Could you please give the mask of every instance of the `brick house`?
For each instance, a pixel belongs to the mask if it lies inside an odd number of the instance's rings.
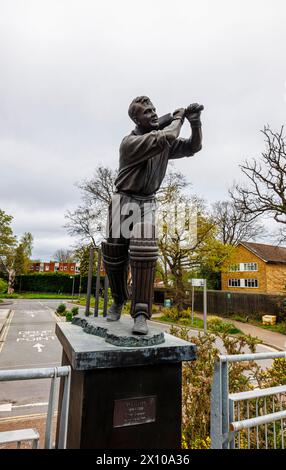
[[[79,274],[80,272],[80,267],[79,263],[71,262],[72,263],[62,262],[57,262],[53,261],[47,262],[36,261],[30,263],[29,271],[32,273],[47,273],[56,272],[68,274],[72,275]]]
[[[263,244],[248,242],[240,242],[235,248],[229,265],[227,271],[221,274],[221,285],[222,290],[237,292],[246,292],[276,294],[286,294],[286,248]]]

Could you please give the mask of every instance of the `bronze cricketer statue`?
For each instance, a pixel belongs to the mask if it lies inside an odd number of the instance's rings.
[[[202,137],[200,116],[203,106],[196,103],[190,105],[186,108],[179,108],[172,114],[168,114],[158,119],[155,107],[147,96],[139,96],[131,102],[128,112],[130,117],[136,125],[135,129],[123,139],[120,148],[119,172],[115,184],[116,190],[109,209],[108,234],[106,241],[102,243],[102,251],[105,268],[108,276],[113,299],[113,303],[108,312],[107,321],[116,321],[120,319],[122,309],[128,297],[127,283],[129,260],[130,260],[132,279],[132,293],[131,314],[134,319],[133,334],[138,335],[145,335],[149,332],[146,320],[151,318],[152,312],[153,285],[158,252],[155,234],[155,196],[164,178],[167,168],[168,160],[192,156],[202,149]],[[178,137],[185,118],[189,121],[192,130],[191,137],[187,139]],[[136,212],[136,218],[128,225],[129,212]]]

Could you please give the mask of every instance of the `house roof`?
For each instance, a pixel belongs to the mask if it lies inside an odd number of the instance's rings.
[[[243,242],[243,241],[238,244],[242,245],[247,249],[266,262],[273,263],[286,263],[286,247],[278,247],[278,246],[262,244],[249,242]]]

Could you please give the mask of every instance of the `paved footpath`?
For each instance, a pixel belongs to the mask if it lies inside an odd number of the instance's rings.
[[[244,333],[258,338],[266,345],[273,347],[278,350],[286,351],[286,335],[278,333],[259,327],[250,324],[237,321],[230,318],[226,318],[220,317],[225,321],[234,324],[238,328]],[[203,314],[195,313],[195,317],[196,316],[200,318],[203,319]]]

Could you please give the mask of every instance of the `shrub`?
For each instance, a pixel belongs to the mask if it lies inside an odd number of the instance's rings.
[[[170,333],[197,345],[197,360],[192,362],[184,362],[183,367],[182,389],[183,393],[182,405],[183,405],[182,447],[186,449],[197,449],[210,448],[210,398],[214,367],[214,363],[219,353],[216,344],[216,338],[220,339],[227,354],[242,354],[247,346],[251,353],[255,352],[259,340],[250,336],[238,337],[230,337],[227,333],[201,334],[197,337],[191,337],[188,328],[179,328],[172,326]],[[235,362],[229,365],[229,392],[234,393],[251,390],[256,383],[259,388],[271,387],[286,384],[286,359],[274,359],[272,366],[266,369],[253,361]],[[264,429],[260,429],[259,439],[261,448],[265,446]],[[247,440],[242,431],[240,443],[241,448],[247,447]],[[257,405],[255,401],[250,404],[250,413],[255,414]],[[273,431],[269,428],[268,435],[268,445],[272,438]],[[246,410],[241,409],[241,419],[246,419]],[[263,415],[264,400],[258,404]],[[277,446],[281,447],[278,434],[277,429]],[[256,441],[251,441],[251,445],[256,445]],[[268,406],[272,406],[272,399]]]
[[[66,320],[67,322],[71,322],[73,317],[73,313],[70,311],[66,311],[65,316],[66,316]]]
[[[161,310],[162,315],[169,319],[173,321],[177,321],[179,319],[179,315],[178,310],[176,307],[172,307],[166,308],[168,307],[163,307]]]
[[[7,292],[8,285],[7,281],[4,281],[6,280],[0,278],[0,294],[3,294]]]
[[[240,330],[236,328],[237,327],[233,324],[229,322],[224,322],[221,318],[214,316],[212,316],[208,318],[207,322],[207,326],[210,331],[215,333],[219,333],[234,334],[240,332]]]
[[[73,315],[74,316],[78,314],[79,312],[79,307],[75,306],[71,309],[72,316]]]
[[[268,387],[272,387],[280,385],[286,385],[286,360],[283,358],[276,358],[273,362],[271,367],[261,372],[260,377],[261,382],[259,384],[260,387],[264,386]]]
[[[244,322],[242,323],[248,322],[248,316],[236,315],[232,315],[232,319],[237,321]]]
[[[161,310],[160,306],[158,305],[153,304],[152,307],[152,311],[153,315],[155,313],[159,313]]]
[[[214,363],[219,354],[216,344],[217,336],[221,339],[227,354],[241,354],[247,345],[251,352],[255,352],[256,346],[258,342],[257,338],[247,337],[230,337],[225,334],[201,334],[200,332],[198,337],[190,337],[188,328],[180,328],[172,326],[169,332],[172,334],[197,345],[197,360],[192,362],[186,362],[183,364],[182,381],[182,404],[183,408],[182,413],[182,447],[187,449],[206,448],[210,447],[210,399],[214,368]],[[253,377],[257,377],[260,371],[260,367],[253,362],[240,362],[238,363],[233,363],[229,372],[229,384],[231,393],[253,389],[252,381]]]
[[[56,312],[60,315],[65,315],[66,309],[66,305],[62,303],[57,307]]]
[[[123,313],[128,314],[130,314],[131,310],[131,302],[129,301],[127,301],[124,306],[123,309]]]
[[[188,319],[192,318],[191,317],[191,308],[187,308],[189,309],[183,310],[181,312],[181,318]]]

